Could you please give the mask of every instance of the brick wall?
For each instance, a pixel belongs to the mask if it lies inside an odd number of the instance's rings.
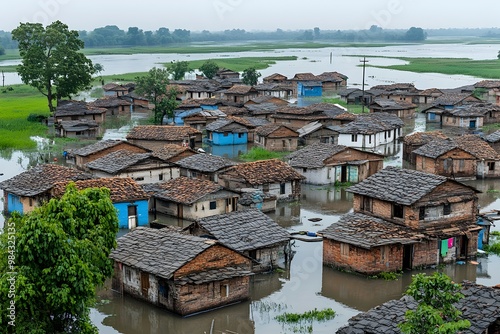
[[[425,267],[437,264],[439,260],[438,255],[439,250],[438,247],[438,240],[429,240],[427,241],[423,241],[413,246],[413,253],[414,251],[412,266],[414,268]]]
[[[350,271],[358,272],[369,275],[385,272],[398,271],[402,269],[403,253],[403,247],[400,245],[392,245],[376,247],[369,250],[345,244],[342,246],[340,242],[328,239],[323,239],[323,260],[324,264]],[[348,251],[342,249],[342,247],[348,247]]]

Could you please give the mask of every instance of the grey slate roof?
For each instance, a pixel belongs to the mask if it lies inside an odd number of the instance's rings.
[[[76,169],[54,164],[43,164],[26,171],[0,183],[0,189],[19,196],[35,196],[43,193],[51,189],[56,182],[84,180],[93,178],[90,174],[80,171]]]
[[[207,172],[212,173],[220,170],[224,168],[230,167],[236,165],[237,163],[233,161],[223,157],[207,154],[200,153],[182,159],[176,162],[176,164],[183,168],[194,170],[202,172]]]
[[[486,141],[490,143],[495,143],[499,141],[500,141],[500,130],[498,130],[490,134],[485,137]]]
[[[222,244],[238,251],[244,251],[258,249],[272,246],[290,240],[290,234],[267,215],[256,209],[247,209],[249,210],[236,211],[226,214],[212,216],[200,219],[195,223],[208,231],[212,235]]]
[[[125,150],[117,150],[106,155],[100,158],[90,162],[84,165],[89,169],[103,171],[110,174],[115,174],[127,168],[147,159],[151,158],[160,160],[159,158],[153,157],[152,153],[137,153]]]
[[[442,139],[436,139],[424,145],[413,151],[414,154],[432,158],[435,159],[451,150],[455,149],[460,147],[451,139],[440,140]]]
[[[104,150],[118,145],[125,142],[129,144],[130,145],[135,145],[131,143],[129,143],[123,140],[114,140],[111,139],[107,140],[103,140],[87,146],[77,149],[72,152],[75,155],[83,156],[87,156]]]
[[[169,229],[155,229],[144,227],[138,227],[117,240],[117,247],[110,254],[110,258],[126,265],[155,275],[169,280],[175,272],[177,270],[203,252],[217,243],[216,241],[189,235],[177,233]]]
[[[499,318],[500,312],[500,290],[466,281],[462,282],[462,293],[465,297],[454,305],[462,312],[462,318],[469,320],[471,324],[470,328],[461,331],[460,333],[467,334],[472,334],[485,333],[489,326]],[[387,302],[368,311],[357,315],[348,320],[348,324],[336,331],[337,334],[400,334],[401,332],[396,324],[403,322],[405,312],[409,309],[415,309],[417,304],[412,297],[404,296],[403,298]]]
[[[292,153],[287,156],[288,162],[292,167],[297,168],[320,168],[324,167],[324,160],[344,150],[347,146],[340,145],[336,145],[321,143],[314,143]]]
[[[357,247],[368,249],[379,246],[397,244],[412,244],[417,242],[422,239],[423,235],[406,227],[392,223],[382,219],[360,213],[349,213],[342,216],[338,222],[332,224],[325,229],[318,232],[326,238],[345,243],[351,244]]]
[[[359,116],[353,121],[347,124],[340,126],[333,126],[327,127],[337,132],[345,134],[369,134],[378,133],[384,131],[400,128],[404,125],[404,122],[398,117],[394,115],[383,112],[377,112]]]
[[[359,183],[348,188],[347,191],[357,194],[371,197],[386,201],[398,203],[404,205],[411,205],[440,185],[448,180],[446,177],[412,170],[389,166],[384,169],[376,173]]]
[[[240,126],[230,130],[233,132],[248,132],[248,126],[249,124],[252,128],[253,127],[250,123],[248,124],[243,124],[243,122],[239,122],[233,117],[229,117],[225,118],[221,118],[207,125],[206,128],[207,131],[218,131],[222,129],[224,127],[230,124],[235,123]],[[241,120],[244,121],[244,119]]]

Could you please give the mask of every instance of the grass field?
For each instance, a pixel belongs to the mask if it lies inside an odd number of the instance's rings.
[[[27,119],[30,114],[50,115],[49,114],[46,98],[31,87],[24,85],[14,85],[12,91],[7,90],[7,93],[0,92],[0,149],[10,148],[21,149],[31,149],[36,147],[36,143],[29,138],[32,136],[45,136],[47,132],[47,127],[37,122],[31,122]]]
[[[220,68],[224,68],[232,70],[238,72],[240,72],[250,67],[254,67],[256,70],[260,70],[265,69],[274,64],[278,61],[293,61],[299,58],[295,56],[279,56],[275,57],[269,56],[271,57],[251,57],[229,58],[222,58],[212,59]],[[198,69],[207,59],[202,60],[189,61],[189,69]]]
[[[379,66],[375,65],[366,65],[372,67],[405,71],[420,73],[437,73],[455,75],[468,75],[478,77],[493,79],[500,79],[500,59],[484,60],[474,60],[466,58],[429,58],[389,57],[379,57],[366,56],[373,58],[391,58],[403,60],[408,62],[408,64],[400,65]],[[356,57],[360,57],[358,54]]]
[[[348,109],[348,111],[352,113],[359,114],[363,113],[363,109],[361,105],[348,104],[344,101],[338,98],[325,98],[324,97],[323,102],[327,103],[338,104]],[[365,106],[364,111],[365,113],[369,112],[369,109]]]

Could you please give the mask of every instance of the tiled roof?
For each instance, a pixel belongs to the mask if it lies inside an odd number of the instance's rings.
[[[410,109],[417,108],[415,104],[403,101],[396,101],[391,99],[387,99],[377,98],[373,101],[373,103],[368,107],[373,108],[377,106],[384,110],[399,110]]]
[[[259,135],[264,137],[268,137],[276,131],[280,129],[281,128],[285,128],[295,133],[293,136],[298,138],[298,132],[295,130],[285,125],[274,123],[269,124],[263,125],[258,127],[255,132]],[[287,139],[290,136],[286,136]],[[284,136],[280,136],[279,138],[280,138]],[[272,136],[275,137],[277,136]]]
[[[100,178],[88,180],[75,181],[76,188],[80,190],[90,188],[108,188],[110,191],[111,202],[115,203],[130,201],[144,200],[149,198],[148,194],[143,190],[144,189],[131,178],[122,178],[115,177],[111,178]],[[56,197],[61,197],[64,193],[68,182],[57,182],[52,190],[52,195]]]
[[[477,88],[484,88],[489,89],[496,88],[500,88],[500,80],[483,80],[474,84],[474,87]]]
[[[468,329],[461,330],[460,333],[465,334],[470,334],[485,333],[492,324],[498,319],[500,312],[500,290],[466,281],[463,281],[461,293],[465,296],[454,305],[462,312],[462,318],[470,321],[471,325]],[[347,325],[337,330],[336,334],[361,334],[365,333],[378,334],[401,334],[398,324],[404,321],[405,312],[410,309],[415,310],[417,305],[413,297],[405,296],[398,300],[392,300],[363,313],[358,314],[350,319]]]
[[[323,73],[317,76],[320,80],[324,82],[327,81],[340,82],[348,79],[348,77],[338,72],[323,72]]]
[[[232,115],[247,115],[249,114],[249,110],[247,108],[243,108],[231,106],[222,106],[218,109],[227,115],[229,116]]]
[[[372,89],[379,90],[391,91],[398,90],[416,90],[414,84],[410,83],[394,83],[396,84],[384,85],[377,85],[372,87]]]
[[[303,81],[301,80],[310,81],[320,81],[318,77],[311,73],[298,73],[290,80],[294,80]]]
[[[287,80],[287,77],[283,75],[278,73],[273,73],[275,74],[272,74],[268,76],[263,78],[264,81],[278,79],[282,80],[284,77],[284,80]]]
[[[477,135],[463,135],[455,138],[454,137],[454,141],[458,144],[459,147],[475,156],[476,158],[480,159],[495,160],[500,159],[499,154],[487,143]]]
[[[131,103],[123,99],[113,96],[106,96],[108,97],[101,98],[89,103],[90,106],[100,108],[105,108],[123,106],[129,106],[132,104]]]
[[[109,83],[103,86],[102,87],[104,91],[128,91],[128,88],[123,86],[119,84],[113,83]]]
[[[200,135],[201,132],[189,126],[164,126],[146,125],[134,127],[127,135],[127,139],[149,140],[168,141],[179,141],[187,137],[195,135]]]
[[[187,151],[188,151],[194,154],[197,154],[197,152],[188,147],[183,146],[175,144],[165,144],[162,148],[154,150],[152,153],[152,155],[161,159],[161,160],[168,161],[173,158]]]
[[[343,151],[347,147],[342,145],[336,145],[321,143],[314,143],[288,155],[287,158],[291,167],[298,168],[320,168],[324,167],[324,161],[334,155]]]
[[[137,153],[125,150],[117,150],[106,155],[102,157],[85,164],[86,167],[93,170],[103,171],[110,174],[116,174],[123,170],[140,162],[148,159],[152,157],[152,153]]]
[[[182,159],[176,162],[176,164],[183,168],[204,172],[212,173],[218,171],[222,169],[236,165],[237,163],[233,161],[223,157],[207,154],[202,153],[200,154],[196,154]]]
[[[414,154],[423,156],[435,159],[444,154],[454,149],[459,148],[457,144],[453,140],[449,139],[441,140],[442,139],[433,140],[413,151]]]
[[[264,103],[260,104],[248,104],[244,107],[254,116],[256,115],[273,114],[279,107],[279,106],[275,104],[271,103]]]
[[[486,104],[482,103],[469,103],[471,104],[466,104],[454,107],[453,109],[445,110],[443,114],[450,115],[460,117],[482,117],[490,111],[496,111],[500,110],[500,107]]]
[[[57,126],[55,127],[60,127],[67,131],[74,132],[81,131],[85,131],[91,129],[97,129],[99,126],[97,122],[93,120],[89,120],[83,119],[81,120],[71,120],[61,121],[55,124]]]
[[[164,182],[155,184],[147,190],[155,193],[155,196],[174,202],[189,205],[194,203],[205,196],[222,190],[223,187],[211,181],[194,178],[180,177]]]
[[[128,145],[137,146],[135,145],[127,142],[123,140],[115,140],[109,139],[107,140],[103,140],[87,146],[77,149],[72,152],[74,155],[83,156],[87,156],[116,146],[122,143],[127,143]]]
[[[169,229],[154,229],[146,227],[139,227],[117,239],[117,247],[110,254],[110,258],[116,261],[166,279],[171,279],[175,271],[215,244],[215,241],[189,235],[182,234],[174,232]]]
[[[102,114],[107,112],[106,108],[101,108],[95,107],[83,101],[74,101],[60,101],[58,106],[57,106],[55,111],[54,116],[57,120],[57,117],[76,116]]]
[[[424,96],[432,96],[434,94],[438,94],[442,95],[443,93],[442,91],[436,88],[428,88],[430,89],[426,89],[422,91],[421,91],[419,95]]]
[[[259,249],[272,246],[290,240],[290,234],[267,215],[256,209],[247,209],[249,210],[237,211],[226,214],[217,215],[204,218],[197,220],[196,223],[205,229],[221,243],[226,246],[241,252],[244,251]]]
[[[411,205],[416,202],[434,189],[448,180],[446,177],[417,171],[389,166],[382,170],[376,173],[359,183],[348,188],[347,191],[360,195],[376,198],[384,201],[393,202],[405,205]]]
[[[17,175],[10,179],[0,182],[0,189],[19,196],[34,196],[45,192],[51,189],[57,181],[73,181],[91,179],[92,176],[76,169],[54,164],[42,164],[44,165],[39,165],[27,171]]]
[[[269,123],[271,122],[266,119],[255,117],[250,117],[246,116],[244,117],[243,117],[246,121],[250,123],[256,127],[263,126],[261,125],[271,124]]]
[[[404,137],[403,141],[407,144],[414,145],[423,145],[427,143],[436,139],[447,139],[448,137],[440,131],[436,130],[435,131],[421,132],[416,132],[408,135]]]
[[[236,175],[252,185],[257,185],[271,183],[279,183],[294,180],[301,180],[306,178],[298,173],[288,164],[278,159],[271,159],[269,160],[264,160],[239,164],[230,168],[221,174],[223,175],[227,173],[232,175]]]
[[[486,141],[490,142],[491,143],[495,143],[500,141],[500,130],[498,130],[490,134],[485,137]]]
[[[252,86],[246,85],[235,85],[225,91],[226,95],[227,94],[245,95],[253,92],[258,92]]]
[[[324,230],[319,231],[325,238],[349,244],[366,249],[385,245],[398,244],[410,244],[415,243],[421,240],[423,236],[420,232],[414,231],[407,227],[395,224],[385,220],[360,213],[349,213],[342,216],[338,222],[332,224]]]
[[[263,95],[259,96],[250,100],[250,101],[254,102],[258,104],[265,103],[267,102],[272,103],[271,101],[276,99],[279,101],[286,102],[286,101],[277,97],[270,95]],[[256,87],[256,89],[260,90],[260,87]],[[264,84],[259,85],[260,86]],[[270,84],[265,84],[268,85]]]
[[[434,99],[433,105],[456,105],[458,104],[469,97],[472,96],[470,93],[446,93]]]
[[[347,124],[340,126],[334,126],[328,127],[335,131],[340,133],[351,134],[371,134],[394,129],[401,128],[405,123],[398,117],[394,115],[383,112],[373,113],[360,115],[353,121]]]
[[[231,116],[227,116],[227,117],[219,119],[213,122],[206,126],[206,130],[211,131],[216,131],[230,124],[234,123],[239,124],[241,128],[247,132],[249,128],[254,128],[255,126],[254,125],[243,118],[239,117]],[[234,132],[241,132],[240,128],[238,130]]]

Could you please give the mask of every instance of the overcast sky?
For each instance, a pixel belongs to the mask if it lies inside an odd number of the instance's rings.
[[[0,30],[10,31],[18,26],[20,22],[39,22],[45,25],[56,20],[64,22],[73,30],[90,30],[108,25],[115,25],[124,30],[133,25],[144,30],[155,30],[161,27],[172,29],[180,28],[195,31],[207,30],[214,31],[238,28],[250,30],[275,30],[279,28],[286,30],[309,29],[317,27],[323,30],[336,29],[366,29],[374,24],[386,29],[396,28],[407,29],[412,26],[426,28],[488,28],[500,26],[500,0],[482,0],[475,2],[463,0],[354,0],[347,1],[328,0],[118,0],[2,0],[0,15]]]

